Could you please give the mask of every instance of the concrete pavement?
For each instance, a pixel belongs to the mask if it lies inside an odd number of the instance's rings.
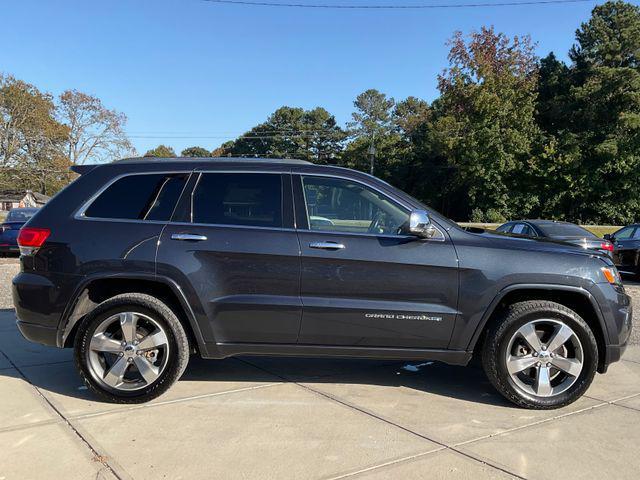
[[[248,358],[208,361],[193,358],[183,378],[166,395],[147,405],[126,406],[103,403],[90,396],[75,371],[70,350],[58,350],[27,343],[15,329],[13,310],[0,310],[0,479],[63,478],[67,479],[226,478],[254,479],[387,478],[592,478],[606,474],[615,478],[636,478],[640,465],[640,348],[634,345],[607,375],[599,375],[586,396],[571,406],[555,411],[531,411],[515,408],[496,394],[480,370],[432,363],[411,368],[401,362],[306,359]]]

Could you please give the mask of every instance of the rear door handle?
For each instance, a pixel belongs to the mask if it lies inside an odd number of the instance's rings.
[[[171,239],[173,240],[190,241],[204,241],[208,239],[205,235],[185,233],[177,233],[171,235]]]
[[[344,249],[346,248],[344,244],[329,241],[327,242],[313,242],[309,244],[309,248],[328,250],[339,250]]]

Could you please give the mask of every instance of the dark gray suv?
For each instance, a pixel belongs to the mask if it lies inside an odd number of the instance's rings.
[[[480,357],[490,381],[509,400],[528,408],[554,408],[569,404],[585,392],[597,371],[602,373],[622,354],[631,330],[631,306],[614,265],[607,256],[563,243],[464,230],[406,194],[373,177],[356,171],[298,161],[245,159],[142,159],[74,168],[81,176],[41,209],[20,232],[21,271],[12,282],[19,329],[28,340],[59,347],[73,347],[78,368],[91,391],[110,401],[128,403],[147,401],[166,391],[184,372],[191,352],[212,360],[237,355],[329,356],[440,361],[465,366],[475,354]]]

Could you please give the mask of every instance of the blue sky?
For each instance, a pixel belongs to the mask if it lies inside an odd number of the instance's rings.
[[[510,35],[530,34],[538,44],[538,54],[545,55],[550,51],[565,59],[579,24],[587,19],[596,1],[559,5],[429,10],[361,11],[294,9],[224,5],[197,0],[36,1],[25,0],[2,2],[3,46],[0,50],[0,69],[54,94],[72,88],[96,95],[109,107],[124,112],[129,118],[127,129],[139,153],[162,142],[173,146],[177,152],[189,145],[201,145],[210,149],[254,126],[282,105],[310,107],[324,106],[342,123],[349,120],[356,94],[374,87],[398,99],[411,95],[431,100],[437,96],[436,76],[447,65],[445,43],[455,30],[468,32],[488,24]],[[465,0],[301,0],[297,3],[394,4],[465,3]]]

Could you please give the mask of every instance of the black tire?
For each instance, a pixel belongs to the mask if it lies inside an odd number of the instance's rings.
[[[560,304],[550,301],[534,300],[516,303],[508,306],[501,316],[494,321],[487,332],[482,355],[483,367],[488,378],[493,385],[505,398],[519,406],[531,409],[555,409],[571,404],[584,394],[591,384],[597,369],[598,357],[598,349],[596,340],[592,331],[586,322],[574,311]],[[550,319],[564,324],[572,329],[582,345],[583,359],[582,370],[572,385],[564,392],[551,396],[539,396],[525,392],[515,384],[507,368],[507,349],[510,340],[520,328],[531,320]]]
[[[99,304],[82,322],[75,337],[74,348],[74,355],[76,366],[88,389],[101,398],[111,403],[131,404],[147,402],[163,394],[180,378],[187,366],[190,350],[187,336],[181,323],[173,311],[161,301],[149,295],[136,293],[128,293],[115,296]],[[94,332],[104,320],[115,314],[131,310],[144,314],[158,322],[162,327],[169,343],[167,363],[163,371],[153,383],[139,390],[127,391],[116,389],[98,381],[93,377],[89,361],[89,345]]]

